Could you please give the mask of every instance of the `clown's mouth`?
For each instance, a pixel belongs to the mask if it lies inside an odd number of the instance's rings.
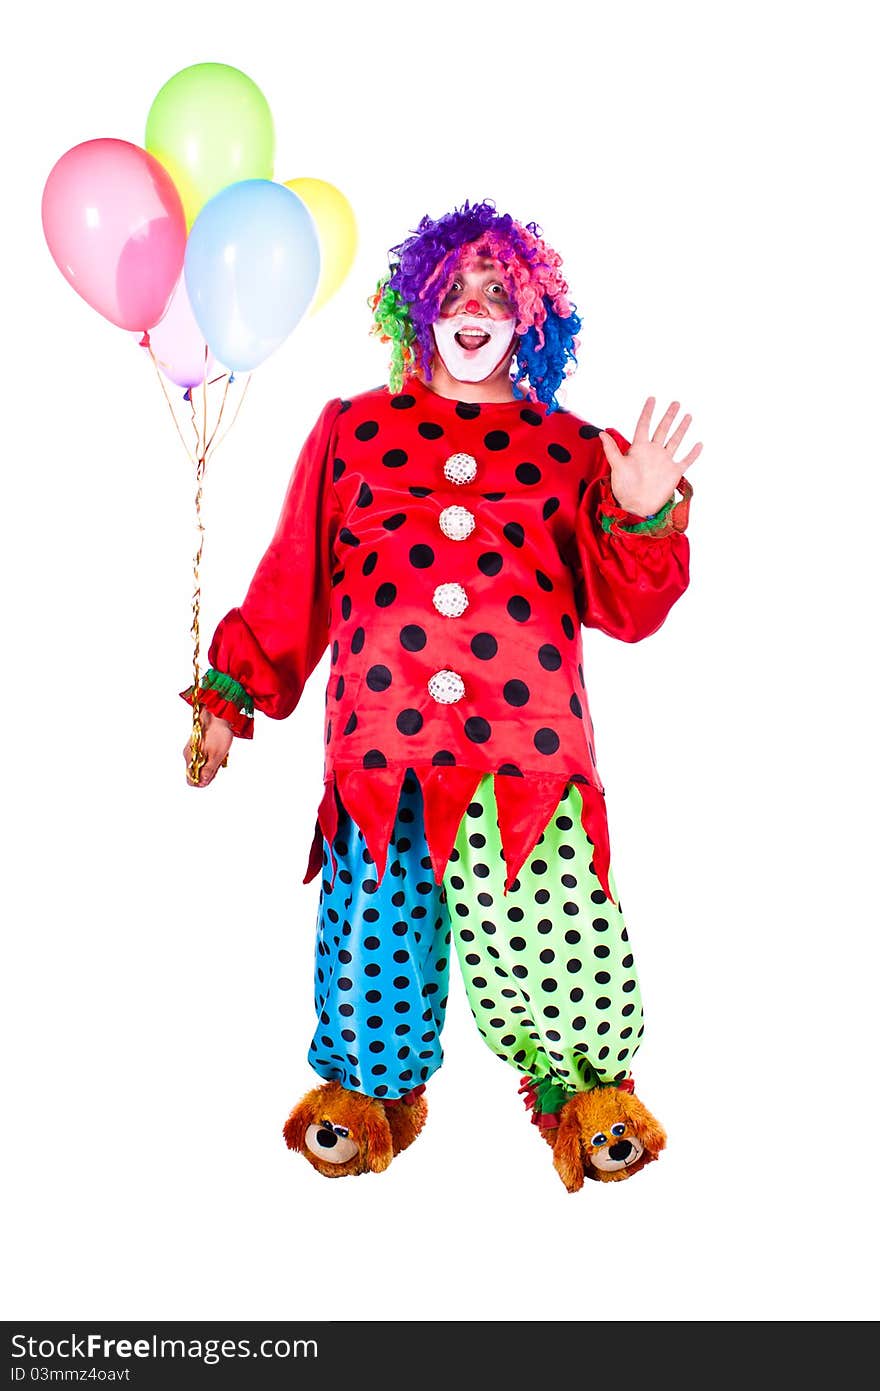
[[[477,351],[488,343],[492,336],[484,332],[464,329],[455,334],[455,341],[466,351]]]

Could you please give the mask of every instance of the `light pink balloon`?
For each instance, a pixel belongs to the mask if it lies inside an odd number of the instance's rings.
[[[71,148],[56,162],[45,184],[42,201],[43,229],[49,249],[61,272],[78,294],[92,307],[121,329],[151,329],[164,315],[182,270],[187,235],[184,211],[177,189],[164,167],[147,151],[126,141],[104,138],[88,141]]]
[[[185,276],[181,274],[164,317],[149,331],[149,339],[158,364],[164,375],[177,385],[189,388],[201,384],[205,373],[209,379],[216,374],[217,366],[214,356],[209,351],[206,364],[206,343],[193,314],[186,287]]]

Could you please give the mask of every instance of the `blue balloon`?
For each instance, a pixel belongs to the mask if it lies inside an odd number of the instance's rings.
[[[184,260],[186,286],[194,316],[209,348],[219,362],[230,370],[247,371],[259,365],[286,339],[303,316],[314,297],[320,274],[320,244],[312,217],[303,201],[291,189],[270,180],[246,179],[229,185],[204,204],[189,231]]]

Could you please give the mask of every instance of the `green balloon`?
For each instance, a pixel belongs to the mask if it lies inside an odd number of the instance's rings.
[[[252,178],[273,180],[275,145],[274,123],[268,103],[258,86],[240,70],[226,64],[202,63],[183,68],[163,85],[153,102],[147,118],[145,148],[165,166],[181,195],[188,229],[203,206],[214,195],[232,183]]]

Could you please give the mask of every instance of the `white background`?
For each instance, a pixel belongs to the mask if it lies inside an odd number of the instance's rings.
[[[876,56],[863,3],[601,4],[411,5],[152,4],[141,11],[86,0],[78,6],[19,7],[6,23],[3,360],[4,946],[4,1317],[37,1319],[862,1320],[876,1318],[876,836],[877,272]],[[516,1094],[516,1077],[488,1052],[473,1027],[456,974],[427,1131],[385,1174],[333,1184],[285,1150],[280,1126],[313,1077],[306,1064],[317,882],[301,884],[321,784],[324,663],[290,721],[264,720],[207,792],[186,786],[182,753],[190,718],[177,692],[190,681],[194,480],[146,354],[75,295],[52,263],[39,222],[42,188],[55,159],[79,141],[110,135],[142,144],[149,105],[170,75],[203,60],[238,66],[262,88],[276,121],[276,178],[324,177],[347,193],[360,223],[359,257],[344,288],[256,371],[235,429],[207,467],[202,585],[203,653],[217,620],[239,601],[272,530],[297,450],[324,402],[382,382],[387,351],[368,334],[367,294],[418,217],[483,197],[539,225],[561,253],[584,325],[580,368],[567,393],[573,411],[630,435],[646,395],[681,401],[705,450],[692,471],[692,585],[657,635],[633,648],[585,633],[590,694],[611,825],[613,860],[641,976],[648,1025],[635,1069],[639,1092],[669,1130],[669,1150],[634,1181],[566,1193]]]

